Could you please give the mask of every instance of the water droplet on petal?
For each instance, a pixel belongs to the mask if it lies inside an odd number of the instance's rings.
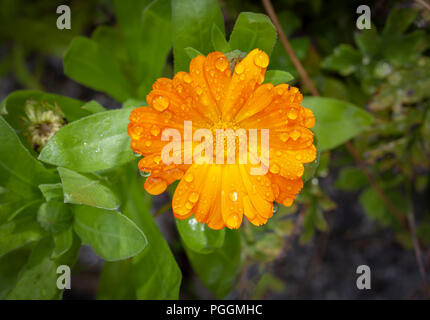
[[[185,178],[184,178],[186,182],[192,182],[194,177],[193,176],[191,173],[187,173],[185,176]]]
[[[192,82],[192,79],[190,75],[188,74],[186,74],[183,79],[184,81],[184,82],[188,83],[188,84]]]
[[[230,198],[233,202],[237,201],[238,197],[238,196],[237,192],[231,192],[230,194]]]
[[[139,172],[142,177],[149,177],[151,174],[151,172],[139,171]]]
[[[262,68],[266,68],[268,66],[269,62],[269,58],[267,54],[263,52],[260,53],[254,57],[254,63],[258,66]]]
[[[136,126],[131,126],[130,130],[129,130],[131,138],[134,139],[138,140],[139,139],[142,137],[144,130],[142,127],[138,126],[134,125]]]
[[[148,192],[149,193],[155,195],[162,194],[160,193],[164,192],[167,187],[167,185],[166,181],[160,178],[154,177],[148,177],[145,183],[145,188]]]
[[[270,166],[270,172],[274,174],[278,174],[280,170],[279,166],[276,164],[272,164],[274,165]]]
[[[203,91],[201,87],[197,86],[199,87],[196,87],[196,93],[199,95],[201,95]]]
[[[277,213],[277,212],[279,208],[278,203],[274,202],[273,205],[273,214]]]
[[[289,119],[293,120],[297,119],[298,115],[298,112],[296,108],[291,108],[288,112],[287,116],[288,116]]]
[[[167,97],[159,96],[159,97],[153,100],[153,106],[156,110],[161,112],[168,108],[169,104],[169,101]]]
[[[244,68],[243,64],[238,63],[240,64],[236,65],[235,69],[235,73],[240,74],[242,74],[244,72]]]
[[[226,223],[227,221],[227,225],[231,228],[238,228],[239,224],[239,218],[236,214],[232,214],[232,215],[228,217]]]
[[[301,134],[298,130],[294,130],[290,135],[295,142],[301,135]]]
[[[158,136],[158,135],[160,132],[160,128],[158,126],[154,125],[153,125],[150,130],[150,133],[154,136]]]
[[[134,151],[133,150],[133,155],[137,157],[141,157],[142,155]]]
[[[289,137],[288,133],[284,132],[280,134],[280,139],[282,142],[286,142],[287,141]]]
[[[224,57],[219,57],[215,63],[215,67],[222,72],[223,72],[227,69],[228,65],[228,62],[226,58]]]
[[[199,194],[196,192],[192,192],[189,197],[189,201],[193,203],[197,202],[199,198]]]

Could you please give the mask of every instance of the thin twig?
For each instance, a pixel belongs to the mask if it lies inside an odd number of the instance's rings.
[[[270,0],[262,0],[262,1],[267,13],[276,27],[281,41],[287,53],[298,71],[301,78],[304,84],[309,90],[313,96],[319,96],[319,93],[306,71],[297,57],[286,36],[280,24],[276,13]],[[398,222],[404,227],[408,226],[404,218],[405,215],[400,212],[384,193],[371,173],[364,165],[362,166],[362,162],[360,157],[351,143],[348,141],[345,143],[348,150],[354,158],[358,166],[362,167],[364,172],[372,187],[374,188],[378,195]]]
[[[430,10],[430,5],[426,2],[423,0],[414,0],[415,2],[421,5],[427,9]]]
[[[416,225],[414,212],[412,207],[409,212],[408,217],[409,227],[413,243],[414,250],[419,270],[421,276],[425,287],[428,288],[428,281],[426,271],[423,260],[420,244],[416,234]]]
[[[279,21],[272,4],[270,0],[262,0],[264,6],[268,14],[276,28],[278,32],[281,42],[293,63],[300,75],[305,85],[314,96],[319,96],[319,92],[305,70],[297,57],[282,28]]]

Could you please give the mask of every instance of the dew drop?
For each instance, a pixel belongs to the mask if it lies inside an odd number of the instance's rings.
[[[196,203],[197,202],[199,198],[199,194],[196,192],[192,192],[189,197],[189,201],[193,203]]]
[[[161,96],[157,97],[159,98],[154,99],[153,104],[153,106],[156,110],[161,112],[168,108],[169,104],[169,102],[168,98]]]
[[[224,57],[219,57],[215,63],[215,67],[220,71],[223,72],[227,69],[228,66],[228,62],[226,58]]]
[[[280,139],[282,142],[286,142],[287,141],[289,137],[288,133],[284,132],[280,134]]]
[[[184,178],[186,182],[192,182],[194,177],[193,176],[191,173],[187,173],[185,176],[185,178]]]
[[[266,53],[262,52],[260,53],[254,57],[254,63],[258,66],[262,68],[266,68],[268,66],[269,62],[269,58]]]
[[[236,65],[235,69],[235,73],[240,74],[242,74],[244,72],[244,68],[243,64],[238,63],[240,64]]]
[[[150,140],[146,140],[148,141],[145,141],[145,145],[146,147],[150,147],[152,143]]]
[[[137,157],[141,157],[142,155],[134,151],[133,150],[133,155]]]
[[[150,130],[150,133],[154,136],[158,136],[160,132],[160,128],[158,126],[154,125],[153,125]]]
[[[188,74],[186,74],[183,79],[184,81],[184,82],[188,83],[188,84],[192,82],[192,79],[190,75]]]
[[[301,133],[299,131],[295,130],[290,134],[290,135],[295,142],[301,135]]]
[[[196,93],[199,95],[201,95],[203,91],[201,87],[197,86],[199,87],[196,87]]]
[[[279,208],[278,203],[274,202],[273,205],[273,214],[277,213]]]
[[[151,172],[141,171],[139,171],[140,175],[143,177],[149,177],[151,174]]]
[[[289,119],[293,120],[297,119],[298,115],[298,111],[294,108],[291,108],[288,113],[287,115]]]
[[[238,196],[237,192],[231,192],[230,195],[230,199],[234,202],[236,202],[238,198]]]
[[[239,219],[237,215],[236,214],[232,214],[232,215],[228,217],[227,221],[227,225],[231,228],[237,228],[239,223]]]
[[[166,187],[167,189],[167,185],[166,181],[160,178],[152,177],[148,177],[148,178],[145,183],[145,189],[151,194],[156,195],[160,194],[165,191]]]
[[[191,210],[193,208],[193,204],[190,202],[186,202],[185,207],[189,210]]]
[[[277,164],[273,164],[270,168],[270,172],[274,174],[278,174],[280,170],[279,166]]]

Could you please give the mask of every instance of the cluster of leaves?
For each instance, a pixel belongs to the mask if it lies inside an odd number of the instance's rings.
[[[424,54],[430,44],[427,32],[412,27],[419,13],[415,8],[396,8],[391,11],[381,32],[374,26],[370,29],[355,33],[356,48],[348,44],[342,44],[334,49],[333,53],[325,58],[322,63],[323,68],[336,72],[344,78],[341,88],[349,99],[358,103],[363,101],[376,119],[372,127],[356,141],[355,145],[359,153],[364,155],[364,164],[369,167],[388,198],[403,216],[398,218],[384,205],[375,189],[371,187],[362,171],[348,166],[342,169],[336,185],[340,189],[348,191],[361,190],[359,201],[367,215],[384,225],[393,227],[398,233],[399,237],[407,247],[412,246],[410,238],[404,228],[407,216],[413,212],[412,195],[421,193],[427,189],[429,165],[429,138],[430,58]],[[428,213],[424,212],[417,231],[422,241],[428,242],[429,218]]]
[[[99,26],[89,38],[78,36],[72,40],[63,60],[66,75],[81,84],[106,93],[121,103],[122,108],[108,111],[96,101],[87,102],[41,91],[25,90],[12,92],[1,104],[0,133],[0,298],[54,299],[62,296],[56,285],[56,266],[63,264],[74,266],[81,243],[89,245],[105,260],[100,282],[99,299],[178,299],[182,276],[173,254],[151,215],[151,198],[143,191],[144,178],[137,174],[136,158],[129,147],[130,141],[126,131],[130,109],[144,104],[143,99],[157,77],[171,74],[172,66],[166,61],[173,45],[174,71],[187,70],[191,58],[197,53],[206,54],[217,49],[226,53],[237,50],[245,53],[256,47],[271,54],[275,62],[267,73],[266,81],[277,83],[292,81],[293,76],[276,62],[282,55],[276,42],[276,31],[269,18],[262,14],[245,12],[239,15],[227,42],[223,17],[217,0],[177,0],[131,1],[117,0],[113,4],[118,26]],[[183,221],[176,220],[176,227],[189,262],[203,283],[219,298],[225,297],[235,285],[245,259],[271,261],[279,255],[284,238],[290,234],[294,223],[288,210],[281,207],[270,223],[260,229],[248,225],[239,231],[225,230],[215,231],[191,218]],[[303,103],[313,110],[318,121],[314,129],[322,154],[316,161],[308,165],[306,175],[309,180],[300,202],[306,210],[302,242],[310,240],[315,228],[323,230],[327,227],[321,211],[332,209],[333,203],[319,190],[317,177],[327,175],[328,151],[361,133],[373,120],[368,113],[350,103],[333,98],[307,97]],[[57,132],[39,154],[34,152],[23,134],[22,118],[25,102],[29,100],[59,105],[68,123]],[[266,277],[268,284],[274,280]]]

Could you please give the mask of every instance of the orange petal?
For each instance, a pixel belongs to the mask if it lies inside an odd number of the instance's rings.
[[[204,197],[204,196],[201,192],[207,178],[208,171],[209,165],[205,164],[192,164],[189,168],[184,175],[180,181],[175,191],[172,202],[173,212],[175,216],[180,219],[183,219],[187,217],[191,214],[192,210],[200,199]]]
[[[240,62],[236,65],[228,90],[226,94],[226,98],[222,107],[222,116],[223,120],[228,121],[232,120],[236,114],[250,97],[258,86],[264,81],[264,75],[269,62],[269,58],[266,53],[258,49],[254,49]]]
[[[221,196],[221,200],[222,216],[225,223],[227,227],[231,229],[235,229],[239,228],[242,222],[243,212],[243,197],[245,193],[245,189],[242,183],[242,179],[240,173],[238,165],[235,164],[231,165],[224,165],[223,168]]]
[[[245,168],[250,166],[241,165],[239,167],[242,180],[244,187],[253,207],[258,211],[258,215],[262,216],[266,218],[270,218],[273,214],[273,202],[274,198],[273,191],[271,187],[271,181],[264,175],[258,176],[250,175],[249,171]]]

